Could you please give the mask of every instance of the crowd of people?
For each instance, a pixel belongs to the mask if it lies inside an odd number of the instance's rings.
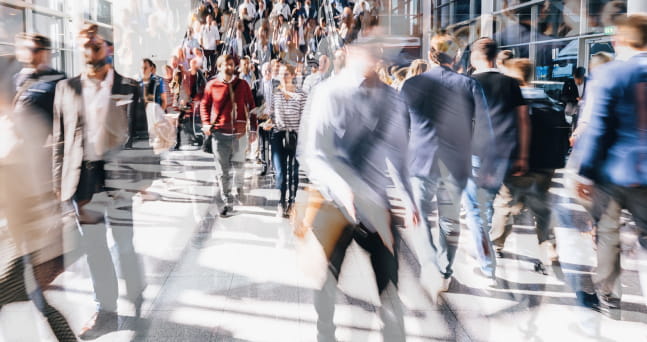
[[[482,278],[497,287],[497,259],[504,257],[514,218],[529,208],[542,255],[535,256],[534,270],[547,275],[547,266],[558,260],[550,189],[556,170],[565,167],[570,145],[574,145],[568,168],[573,176],[573,190],[589,210],[596,227],[598,263],[593,289],[574,288],[579,304],[619,318],[621,293],[619,233],[621,209],[629,209],[638,229],[639,272],[647,275],[647,104],[644,84],[647,80],[647,16],[633,15],[617,21],[616,60],[597,66],[585,89],[582,69],[576,70],[574,82],[566,84],[562,104],[532,85],[534,64],[499,48],[495,40],[485,37],[471,43],[469,76],[455,71],[461,56],[453,35],[441,31],[431,39],[427,59],[416,59],[406,66],[394,65],[383,56],[383,41],[376,25],[379,3],[372,1],[314,3],[310,0],[206,1],[200,3],[181,42],[159,76],[155,61],[143,58],[139,81],[121,76],[113,66],[110,45],[91,23],[77,33],[86,66],[82,74],[69,78],[49,66],[51,40],[39,34],[20,34],[16,41],[16,60],[22,64],[1,97],[3,131],[20,141],[29,133],[29,143],[9,145],[2,151],[0,203],[13,246],[2,250],[8,266],[0,279],[0,306],[15,301],[34,300],[60,341],[76,341],[64,317],[48,304],[41,291],[64,269],[60,241],[34,238],[46,226],[65,226],[50,222],[54,216],[79,228],[92,277],[97,311],[78,336],[89,340],[117,329],[117,273],[106,242],[107,226],[111,226],[129,299],[140,316],[144,289],[143,271],[134,249],[132,225],[110,225],[116,218],[132,222],[132,191],[120,189],[106,164],[122,162],[120,152],[137,144],[137,119],[150,103],[169,113],[179,113],[176,149],[181,147],[184,123],[191,122],[193,134],[216,160],[218,193],[216,200],[221,218],[231,216],[244,195],[244,164],[249,158],[261,165],[260,177],[272,173],[279,193],[277,216],[293,218],[297,238],[316,233],[328,258],[315,299],[319,341],[335,341],[334,308],[336,285],[346,250],[353,240],[369,253],[382,304],[379,310],[386,341],[405,340],[402,304],[397,299],[398,275],[398,230],[387,188],[396,186],[407,210],[405,225],[414,233],[413,249],[421,266],[420,283],[433,299],[450,288],[461,229],[461,207],[465,210]],[[296,204],[300,173],[311,183],[302,206]],[[105,192],[113,203],[97,212],[90,204],[96,195]],[[23,273],[32,264],[37,287],[28,289]],[[439,242],[432,239],[434,197],[438,212]],[[51,174],[42,174],[38,161],[52,163]],[[30,151],[43,157],[35,162],[19,157]],[[581,116],[575,133],[566,116]],[[31,127],[28,133],[13,127]]]

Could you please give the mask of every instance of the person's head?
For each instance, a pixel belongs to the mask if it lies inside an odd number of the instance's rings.
[[[318,72],[321,73],[326,73],[330,67],[330,63],[329,58],[325,55],[323,55],[319,57],[318,64]]]
[[[279,80],[284,87],[290,84],[292,84],[292,82],[296,74],[295,69],[292,65],[284,64],[280,66],[279,71]]]
[[[641,51],[647,51],[647,14],[633,14],[628,16],[619,18],[616,23],[616,31],[614,35],[614,47],[618,56],[618,58],[623,59],[636,52]]]
[[[30,33],[21,33],[16,36],[16,60],[26,66],[37,68],[41,66],[48,66],[51,58],[51,40],[43,35]]]
[[[530,86],[533,78],[533,73],[534,65],[529,59],[525,58],[514,58],[509,60],[505,63],[506,67],[506,75],[515,78],[519,81],[521,86]]]
[[[337,73],[342,69],[343,69],[346,63],[346,53],[343,49],[339,49],[334,52],[334,56],[333,65],[335,73]]]
[[[200,60],[198,57],[194,57],[196,58],[191,59],[189,63],[191,73],[194,74],[200,69],[200,64],[201,66]]]
[[[470,57],[470,61],[473,67],[477,70],[481,70],[494,67],[496,62],[497,54],[497,43],[491,38],[484,37],[477,40],[472,44]]]
[[[279,71],[280,65],[279,61],[275,59],[272,59],[271,62],[271,69],[272,77],[276,79],[278,79],[279,75]]]
[[[327,27],[326,26],[326,21],[325,17],[321,16],[319,19],[319,25],[323,28]]]
[[[300,61],[299,60],[296,64],[295,68],[295,72],[297,75],[302,74],[303,74],[304,70],[304,63]]]
[[[178,47],[176,51],[175,57],[176,55],[179,63],[183,63],[186,59],[185,53],[183,48],[182,47]]]
[[[165,64],[165,78],[167,79],[171,79],[173,75],[173,67],[167,64],[166,66]]]
[[[174,55],[171,58],[170,62],[170,66],[174,69],[178,67],[179,63],[179,59],[178,56]]]
[[[243,7],[241,11],[240,16],[241,19],[249,16],[248,13],[247,7]]]
[[[219,56],[216,62],[216,63],[218,70],[226,76],[232,76],[234,75],[235,67],[234,57],[231,55],[225,54],[220,56]]]
[[[271,80],[272,78],[271,63],[269,62],[267,62],[263,64],[261,68],[262,75],[264,80]]]
[[[250,63],[251,65],[250,58],[247,56],[245,56],[240,59],[239,68],[240,72],[244,74],[248,74],[250,71]]]
[[[172,81],[177,85],[181,85],[183,77],[182,72],[183,71],[177,70],[173,75],[173,79]]]
[[[578,67],[574,70],[573,75],[573,77],[576,83],[579,84],[583,83],[586,73],[586,69],[583,67]]]
[[[78,36],[79,40],[79,44],[83,49],[83,56],[87,67],[94,71],[98,71],[107,65],[108,47],[105,40],[98,32],[98,25],[94,24],[87,24],[81,29]]]
[[[496,60],[496,64],[498,68],[502,70],[505,68],[505,64],[514,57],[513,52],[510,50],[501,50],[497,55]]]
[[[142,75],[144,79],[149,79],[154,73],[153,68],[154,70],[155,64],[152,60],[148,58],[144,58],[142,61]]]
[[[455,41],[453,36],[448,33],[441,31],[440,33],[433,36],[430,41],[429,59],[431,63],[438,65],[452,66],[454,63],[460,51],[458,44]]]
[[[193,54],[198,57],[203,57],[203,52],[201,48],[197,47],[193,49]]]
[[[610,53],[601,51],[596,53],[591,56],[589,63],[589,72],[593,72],[593,70],[602,65],[612,61],[613,57]]]
[[[211,25],[215,23],[214,19],[212,14],[208,14],[206,17],[206,24],[210,26]]]

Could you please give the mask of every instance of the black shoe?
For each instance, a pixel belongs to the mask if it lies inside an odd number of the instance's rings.
[[[291,203],[290,201],[287,206],[284,208],[283,213],[283,217],[285,218],[289,218],[292,211],[293,205],[292,201]]]
[[[504,258],[504,255],[502,251],[502,248],[495,248],[495,254],[497,258]]]
[[[575,292],[576,296],[576,300],[578,305],[595,310],[595,311],[599,311],[599,307],[600,303],[598,297],[595,293],[591,294],[584,291],[577,291]]]
[[[259,172],[259,176],[263,176],[267,175],[267,170],[268,172],[267,168],[268,169],[266,164],[264,164],[260,173]]]
[[[225,217],[229,217],[233,211],[233,209],[231,206],[225,205],[221,211],[220,211],[219,215],[224,218]]]
[[[133,144],[134,140],[131,138],[129,138],[125,144],[124,147],[126,149],[131,149],[133,148]]]
[[[83,340],[92,340],[111,332],[118,330],[118,317],[115,312],[101,311],[97,311],[93,316],[84,326],[79,334],[79,338]]]
[[[619,298],[612,297],[611,295],[598,295],[599,304],[598,305],[598,311],[609,318],[616,320],[621,320],[621,311],[620,304],[621,302]]]
[[[277,206],[277,212],[276,217],[287,217],[285,216],[287,208],[287,207],[285,203],[284,202],[280,202]]]
[[[546,269],[544,264],[540,261],[534,264],[534,271],[541,274],[546,275],[548,275],[548,273]]]

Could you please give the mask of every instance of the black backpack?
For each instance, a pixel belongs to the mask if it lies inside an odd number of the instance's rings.
[[[531,121],[531,139],[529,165],[530,169],[556,169],[564,167],[566,158],[569,148],[569,144],[570,126],[565,118],[564,106],[558,102],[548,97],[534,99],[526,99],[529,109]]]

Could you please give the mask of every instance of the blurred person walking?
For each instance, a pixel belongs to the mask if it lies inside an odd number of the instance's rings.
[[[255,107],[253,95],[247,82],[235,76],[234,56],[230,55],[223,55],[217,58],[217,64],[219,72],[216,77],[207,83],[201,103],[201,113],[202,129],[207,138],[212,138],[212,149],[216,163],[219,168],[217,177],[220,193],[217,199],[221,207],[220,212],[221,217],[229,216],[233,211],[233,204],[236,198],[240,199],[243,194],[245,152],[247,145],[255,140],[255,131],[257,127],[256,116],[249,111]]]
[[[528,159],[530,144],[530,118],[517,80],[503,74],[496,67],[495,62],[497,55],[497,43],[489,38],[481,38],[472,43],[470,61],[474,70],[472,77],[478,81],[483,89],[487,104],[493,131],[496,138],[496,145],[492,147],[497,151],[497,166],[500,170],[501,182],[504,174],[513,173],[525,173],[528,169]],[[493,207],[493,200],[499,188],[485,189],[477,186],[475,181],[478,177],[480,162],[478,156],[472,156],[472,163],[473,168],[472,175],[468,180],[463,197],[462,203],[467,212],[466,219],[467,225],[471,232],[475,246],[480,267],[481,273],[492,280],[496,279],[496,259],[493,246],[489,236]]]
[[[575,148],[581,152],[581,162],[578,173],[581,177],[576,187],[579,198],[593,201],[592,215],[597,227],[597,268],[593,279],[596,287],[598,301],[592,301],[591,306],[616,319],[620,318],[622,288],[620,278],[621,271],[620,252],[620,219],[622,210],[627,209],[632,215],[638,231],[638,241],[636,247],[636,257],[643,296],[647,296],[647,105],[647,14],[633,14],[619,21],[614,39],[618,60],[599,67],[590,83],[590,100],[592,104],[592,114],[589,126]]]
[[[86,68],[80,75],[58,83],[54,104],[53,154],[54,190],[62,202],[73,202],[77,210],[77,217],[82,233],[94,289],[97,310],[94,316],[82,329],[80,335],[81,339],[93,339],[117,329],[117,312],[118,284],[114,264],[107,245],[105,217],[110,222],[118,216],[122,224],[110,226],[117,247],[122,274],[126,283],[128,297],[135,307],[135,315],[139,317],[143,300],[144,281],[142,269],[133,245],[132,195],[121,189],[122,185],[107,172],[106,164],[119,165],[119,152],[129,138],[129,119],[134,116],[139,95],[137,81],[123,77],[106,64],[107,48],[105,41],[98,33],[98,25],[88,24],[79,33],[80,44],[83,48]],[[86,208],[96,193],[106,191],[112,200],[108,208],[99,213],[92,212]]]
[[[316,61],[317,70],[305,78],[302,88],[305,93],[309,93],[319,84],[325,80],[328,74],[328,71],[330,67],[329,59],[325,54],[319,57],[318,63]]]
[[[315,291],[314,305],[318,316],[317,323],[317,341],[335,341],[336,328],[333,322],[337,283],[347,249],[353,240],[369,253],[381,304],[377,312],[382,321],[382,334],[385,341],[405,341],[402,305],[398,295],[398,250],[399,240],[386,188],[393,184],[401,190],[403,199],[415,225],[419,220],[407,174],[407,107],[396,92],[381,82],[374,71],[379,55],[379,41],[373,38],[349,48],[348,63],[337,75],[319,85],[315,90],[302,126],[303,136],[299,143],[298,158],[314,188],[308,198],[319,205],[307,207],[303,221],[297,215],[295,233],[300,238],[311,232],[320,238],[328,256],[327,267],[322,267],[321,287]],[[322,217],[309,221],[310,209],[318,216],[315,207],[322,208]]]
[[[262,79],[257,80],[256,105],[259,109],[258,122],[258,154],[257,161],[262,164],[261,176],[265,176],[267,173],[269,165],[269,152],[270,131],[263,129],[264,123],[266,121],[270,118],[270,111],[272,107],[272,99],[274,86],[272,81],[271,64],[268,62],[262,65]]]
[[[451,35],[441,34],[432,37],[429,57],[431,64],[430,70],[405,82],[401,92],[409,105],[411,135],[409,145],[411,180],[415,200],[421,216],[421,224],[413,230],[416,236],[414,248],[421,266],[421,283],[433,299],[441,292],[448,290],[453,272],[453,265],[460,235],[460,213],[461,195],[472,172],[472,155],[479,157],[481,163],[476,185],[489,188],[496,186],[497,180],[493,178],[493,162],[492,157],[494,138],[483,90],[477,81],[453,71],[452,67],[457,57],[458,46]],[[428,218],[432,211],[430,206],[435,195],[437,197],[440,232],[438,247],[433,241],[431,234],[431,223]]]
[[[507,238],[512,231],[514,217],[520,214],[525,206],[530,209],[535,221],[536,232],[541,254],[534,265],[535,271],[546,274],[545,265],[549,265],[558,259],[553,230],[552,210],[549,191],[556,169],[564,167],[570,128],[564,117],[562,106],[547,95],[543,89],[532,87],[533,65],[528,59],[512,59],[505,63],[508,75],[517,79],[520,83],[523,97],[528,107],[531,130],[528,153],[525,158],[520,154],[511,171],[507,175],[494,201],[494,211],[490,233],[497,255],[503,256],[502,251]]]
[[[299,164],[296,158],[296,152],[299,127],[307,99],[307,94],[297,88],[293,82],[295,75],[295,69],[289,65],[281,65],[279,73],[280,85],[272,94],[272,101],[269,110],[270,115],[269,122],[265,124],[265,129],[271,129],[270,138],[270,143],[272,154],[272,163],[275,170],[276,188],[280,190],[280,197],[277,212],[277,216],[289,217],[292,208],[295,200],[299,181]]]
[[[58,341],[77,341],[76,337],[62,314],[48,303],[43,291],[64,269],[64,254],[70,251],[64,247],[71,244],[64,232],[68,222],[62,219],[61,211],[52,191],[51,150],[45,144],[52,132],[53,106],[56,84],[66,76],[51,68],[51,39],[39,34],[20,33],[16,38],[16,58],[23,68],[11,78],[11,73],[18,65],[12,58],[0,57],[0,68],[6,73],[0,77],[0,133],[3,143],[0,149],[0,219],[0,268],[0,308],[14,302],[31,301],[45,318]]]

